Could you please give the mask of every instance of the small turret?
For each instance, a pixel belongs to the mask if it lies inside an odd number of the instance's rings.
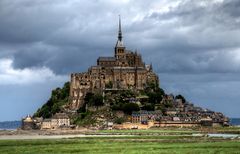
[[[22,126],[21,126],[23,130],[28,130],[35,129],[35,124],[31,116],[29,115],[26,116],[26,117],[22,119]]]

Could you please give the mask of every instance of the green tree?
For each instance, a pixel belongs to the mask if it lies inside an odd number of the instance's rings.
[[[112,81],[109,81],[105,86],[105,87],[111,89],[109,88],[113,88],[113,84]]]
[[[139,106],[135,103],[126,103],[125,105],[124,103],[123,109],[124,113],[129,114],[129,115],[132,114],[133,111],[139,111],[140,110]]]
[[[91,100],[93,105],[96,106],[102,106],[103,104],[103,96],[100,94],[95,94],[92,100]]]
[[[178,95],[174,98],[179,99],[183,100],[182,101],[183,104],[184,102],[185,104],[186,100],[183,96],[179,94],[180,95]]]
[[[89,92],[85,95],[84,99],[84,103],[87,104],[89,104],[93,98],[94,96],[94,94],[90,92]]]
[[[37,111],[34,115],[34,117],[38,117],[49,118],[56,113],[60,111],[61,111],[61,107],[68,102],[68,100],[70,89],[70,83],[68,82],[66,82],[62,88],[57,88],[54,90],[52,92],[50,99],[40,108]]]
[[[158,87],[159,86],[154,83],[148,83],[146,87],[143,92],[140,93],[146,94],[149,97],[148,102],[152,104],[156,104],[161,102],[162,99],[165,94],[164,90]]]
[[[152,105],[148,104],[146,105],[144,105],[141,109],[143,110],[152,111],[156,110],[155,109],[154,110],[155,106],[151,104]]]
[[[121,118],[116,118],[114,122],[114,123],[121,124],[124,122],[124,118],[120,117]]]

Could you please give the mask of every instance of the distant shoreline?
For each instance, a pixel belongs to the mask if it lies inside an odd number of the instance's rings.
[[[5,122],[0,122],[0,131],[2,131],[7,130],[12,131],[16,130],[21,127],[21,121],[3,121]],[[240,118],[230,118],[230,124],[233,126],[240,127]]]
[[[223,127],[215,128],[201,128],[197,129],[181,128],[161,128],[157,129],[137,130],[93,130],[84,128],[73,130],[20,130],[22,129],[14,130],[0,130],[0,140],[17,140],[40,139],[56,139],[77,138],[82,138],[95,137],[99,138],[106,137],[130,137],[139,136],[139,134],[146,135],[151,135],[155,134],[154,136],[167,136],[165,135],[172,136],[205,137],[212,138],[210,137],[229,138],[240,138],[240,128],[233,126],[234,127],[221,128]]]

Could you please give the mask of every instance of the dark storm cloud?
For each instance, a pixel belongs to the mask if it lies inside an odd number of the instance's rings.
[[[44,1],[44,3],[34,2],[25,0],[20,2],[16,1],[11,2],[5,1],[1,1],[0,22],[1,26],[0,33],[0,42],[11,46],[19,44],[23,45],[20,47],[16,47],[14,52],[9,56],[15,58],[14,66],[21,69],[29,67],[47,66],[54,70],[57,73],[68,73],[72,71],[77,71],[82,70],[87,67],[87,64],[94,63],[93,58],[97,58],[97,53],[103,53],[112,48],[105,48],[112,45],[110,39],[108,29],[113,27],[112,23],[108,26],[105,22],[101,22],[93,17],[87,15],[87,11],[80,2],[73,2],[68,1],[65,3],[57,1],[53,2]],[[84,4],[90,4],[90,8],[98,7],[94,2],[87,2]],[[107,29],[103,34],[102,29]],[[2,53],[2,57],[6,56]],[[112,37],[115,34],[111,34]],[[90,61],[85,61],[87,59]],[[80,10],[77,7],[79,6]]]
[[[6,1],[2,0],[0,6],[0,15],[1,21],[0,38],[1,42],[24,43],[29,43],[43,40],[50,35],[57,28],[61,28],[64,24],[66,19],[62,19],[62,12],[55,12],[54,9],[55,9],[54,5],[45,5],[37,2],[23,1]]]
[[[177,72],[179,71],[183,73],[206,72],[240,72],[239,61],[233,58],[237,56],[240,48],[239,27],[240,19],[237,14],[238,12],[236,8],[239,4],[239,1],[228,1],[221,3],[211,3],[211,1],[183,1],[176,7],[167,12],[154,12],[144,18],[147,20],[154,22],[159,22],[152,31],[153,35],[149,35],[151,40],[156,42],[148,49],[148,53],[159,53],[159,57],[152,55],[152,61],[158,64],[158,72]],[[164,57],[162,62],[158,60]]]
[[[176,18],[181,20],[183,19],[185,20],[180,22],[180,23],[185,26],[189,25],[190,26],[201,26],[198,28],[210,28],[208,27],[201,27],[202,23],[211,27],[213,26],[217,26],[214,28],[219,28],[230,29],[234,27],[234,28],[238,29],[238,27],[239,21],[238,21],[240,13],[239,9],[240,3],[238,0],[226,0],[221,3],[214,3],[214,1],[198,1],[186,0],[181,2],[178,6],[179,7],[171,8],[169,12],[165,13],[160,13],[154,12],[149,16],[152,18],[157,18],[161,20],[168,20]]]
[[[99,55],[99,51],[89,48],[80,47],[76,46],[62,46],[60,47],[52,46],[44,44],[34,44],[34,46],[29,49],[28,48],[24,48],[20,51],[12,55],[15,57],[14,62],[14,67],[22,69],[28,67],[41,67],[46,66],[52,69],[55,73],[60,74],[68,74],[72,72],[86,71],[89,66],[89,64],[94,64],[98,54]],[[90,51],[92,50],[95,52],[87,52]]]
[[[117,20],[113,10],[117,8],[120,13],[122,11],[118,3],[110,3],[95,1],[89,1],[83,6],[79,1],[65,1],[67,2],[53,1],[34,2],[27,0],[22,1],[1,1],[0,18],[1,16],[0,43],[9,43],[9,46],[19,44],[23,44],[23,48],[15,48],[16,51],[11,56],[15,58],[14,65],[16,68],[20,68],[44,66],[50,67],[55,73],[68,73],[72,71],[81,70],[94,62],[98,55],[108,55],[112,54],[116,38],[117,26]],[[229,68],[224,64],[225,68],[220,65],[219,60],[224,62],[229,60],[229,51],[239,48],[240,32],[237,26],[239,22],[238,10],[239,2],[233,0],[220,3],[214,3],[207,1],[186,1],[180,2],[178,6],[172,7],[166,12],[159,12],[155,10],[149,13],[150,3],[146,9],[141,3],[134,2],[136,11],[143,9],[143,18],[136,20],[129,20],[123,23],[124,39],[127,45],[133,50],[137,49],[141,51],[147,62],[153,62],[157,67],[158,72],[203,72],[216,71],[218,72],[235,71],[239,68],[231,69],[229,63]],[[127,15],[135,11],[131,11],[125,10]],[[136,13],[131,16],[136,18]],[[112,8],[106,12],[107,8]],[[91,11],[95,9],[97,13]],[[162,59],[159,64],[159,58]],[[89,61],[84,60],[89,59]]]
[[[1,20],[0,37],[0,43],[5,45],[4,51],[0,54],[1,57],[14,57],[14,67],[19,69],[45,66],[60,74],[67,74],[73,71],[82,71],[88,66],[94,63],[98,55],[111,55],[116,40],[117,28],[117,16],[116,12],[121,13],[125,16],[123,23],[124,40],[129,48],[133,50],[137,49],[142,53],[148,63],[152,62],[155,66],[157,72],[181,73],[240,72],[238,60],[233,60],[240,48],[240,31],[238,27],[240,22],[238,6],[240,2],[236,0],[227,0],[222,2],[206,1],[176,1],[177,5],[173,7],[169,7],[167,12],[160,9],[151,9],[156,5],[161,5],[154,1],[145,6],[142,2],[131,1],[133,8],[128,2],[120,4],[128,9],[123,10],[118,2],[94,1],[84,1],[84,4],[78,1],[47,1],[35,2],[27,0],[19,1],[8,1],[4,0],[0,2],[0,16]],[[8,56],[5,52],[9,49]],[[97,13],[93,11],[97,9]]]
[[[152,13],[149,18],[155,18],[160,21],[162,20],[167,22],[169,20],[175,19],[174,26],[171,32],[176,33],[175,35],[181,39],[185,40],[185,45],[193,46],[202,49],[213,49],[235,47],[239,47],[239,39],[236,39],[237,34],[239,34],[239,16],[228,16],[234,12],[239,9],[235,9],[235,3],[239,3],[239,1],[228,1],[221,3],[212,3],[212,1],[184,1],[177,7],[173,9],[166,13]],[[173,24],[170,24],[171,27]],[[228,37],[228,39],[224,38]]]
[[[238,18],[239,20],[240,14],[240,9],[239,11],[240,5],[240,1],[236,0],[228,0],[224,3],[222,3],[224,4],[220,7],[222,11],[228,13],[228,15],[234,17],[234,18]]]
[[[240,80],[240,7],[240,0],[175,0],[171,1],[167,0],[154,0],[147,3],[143,0],[106,1],[108,0],[68,0],[64,1],[56,0],[43,0],[39,1],[25,0],[0,0],[0,59],[11,59],[13,63],[13,67],[21,74],[21,70],[28,69],[37,69],[48,68],[58,75],[70,76],[68,73],[86,71],[89,66],[96,64],[96,60],[98,56],[112,56],[117,37],[118,19],[118,14],[122,15],[122,24],[123,38],[127,49],[138,50],[142,55],[144,60],[148,63],[152,63],[155,71],[160,75],[160,81],[162,86],[167,92],[182,93],[188,98],[207,107],[218,108],[215,102],[211,104],[211,99],[215,99],[217,95],[222,95],[220,102],[223,104],[229,100],[233,101],[232,104],[236,105],[237,96],[230,94],[224,98],[224,90],[218,89],[231,89],[229,93],[236,93]],[[224,111],[225,106],[224,107],[219,109],[219,111]],[[233,115],[239,115],[236,111]]]

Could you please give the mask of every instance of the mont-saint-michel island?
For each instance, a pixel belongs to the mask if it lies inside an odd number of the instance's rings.
[[[52,91],[51,98],[40,108],[36,112],[32,117],[28,116],[22,120],[22,129],[72,129],[80,127],[78,126],[95,129],[148,129],[154,127],[200,127],[208,126],[212,127],[219,126],[229,126],[229,119],[223,113],[201,108],[188,101],[180,94],[175,96],[171,94],[166,94],[161,87],[161,82],[158,75],[154,71],[152,64],[145,64],[144,59],[138,51],[132,51],[127,49],[124,44],[122,31],[121,19],[119,18],[118,34],[115,46],[112,52],[113,56],[105,57],[99,57],[96,62],[96,65],[90,66],[86,72],[82,72],[72,73],[70,81],[65,83],[63,88],[58,88]]]
[[[215,0],[209,1],[175,0],[171,1],[163,0],[142,1],[128,0],[120,1],[110,0],[52,1],[44,0],[40,1],[22,0],[0,0],[0,133],[0,154],[31,154],[35,153],[46,154],[67,153],[112,154],[116,153],[137,154],[160,154],[211,154],[215,153],[232,154],[240,153],[240,114],[239,110],[240,62],[240,45],[239,10],[240,2],[236,0]]]

